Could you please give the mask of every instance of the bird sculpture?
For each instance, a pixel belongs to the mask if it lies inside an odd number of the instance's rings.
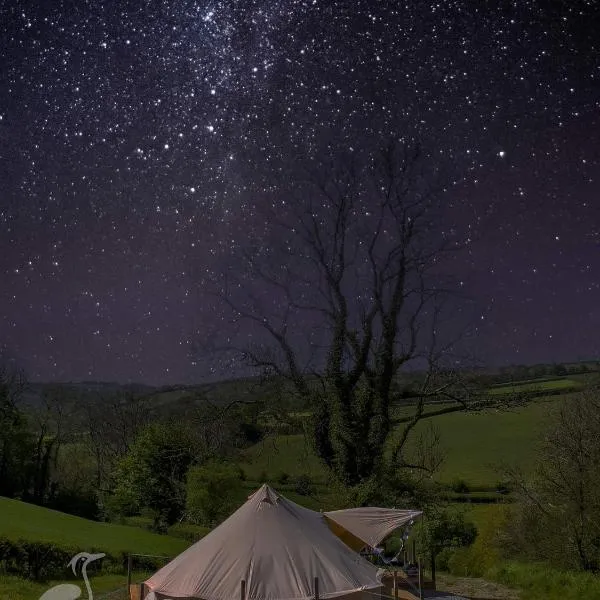
[[[42,594],[39,600],[77,600],[83,592],[79,586],[72,584],[60,584],[51,588]],[[88,595],[88,600],[93,600],[93,595],[87,574],[87,565],[93,561],[105,556],[104,553],[93,554],[85,552],[81,552],[73,557],[68,565],[72,568],[74,574],[77,574],[77,567],[81,562],[81,570]]]

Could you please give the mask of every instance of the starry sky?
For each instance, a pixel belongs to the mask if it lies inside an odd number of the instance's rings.
[[[409,2],[352,0],[197,0],[47,1],[0,0],[0,347],[25,367],[31,379],[131,381],[159,384],[197,382],[205,373],[190,344],[216,325],[224,337],[231,326],[203,296],[203,288],[231,266],[231,256],[269,229],[257,209],[261,203],[285,201],[278,182],[291,174],[297,157],[318,156],[324,147],[358,148],[364,139],[414,135],[450,178],[445,199],[448,223],[472,241],[451,264],[478,320],[475,338],[480,356],[492,365],[597,358],[600,354],[600,9],[596,0],[462,0]]]

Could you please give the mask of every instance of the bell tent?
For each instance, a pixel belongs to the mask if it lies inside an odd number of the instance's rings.
[[[206,600],[304,600],[336,598],[342,600],[371,600],[380,594],[382,586],[379,570],[353,550],[333,533],[323,514],[300,506],[280,495],[267,485],[262,485],[242,506],[220,525],[158,571],[145,582],[145,600],[185,599]]]

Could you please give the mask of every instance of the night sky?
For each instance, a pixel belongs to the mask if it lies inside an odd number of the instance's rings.
[[[478,323],[475,342],[482,358],[493,365],[593,358],[600,356],[600,9],[597,0],[507,1],[219,0],[209,1],[0,1],[0,346],[25,367],[31,379],[133,381],[155,384],[196,382],[206,372],[189,345],[216,325],[225,337],[230,326],[203,296],[203,288],[231,264],[231,254],[267,229],[255,208],[263,202],[286,200],[278,191],[278,178],[287,177],[298,156],[317,156],[323,146],[358,147],[365,138],[414,135],[452,178],[445,196],[449,224],[472,239],[469,249],[453,259],[452,269],[471,299]]]

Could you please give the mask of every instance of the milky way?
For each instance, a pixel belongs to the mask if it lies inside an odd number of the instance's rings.
[[[298,157],[319,155],[325,147],[358,148],[364,139],[408,134],[417,137],[450,176],[447,195],[448,221],[473,240],[468,250],[455,258],[454,271],[471,297],[478,315],[477,344],[483,358],[491,363],[549,361],[599,356],[600,292],[600,9],[596,2],[365,2],[286,1],[60,2],[28,3],[0,2],[0,346],[24,365],[32,379],[96,379],[160,383],[197,381],[204,373],[189,348],[216,319],[203,300],[203,286],[229,264],[229,254],[265,229],[254,209],[265,197],[277,198],[278,180]]]

